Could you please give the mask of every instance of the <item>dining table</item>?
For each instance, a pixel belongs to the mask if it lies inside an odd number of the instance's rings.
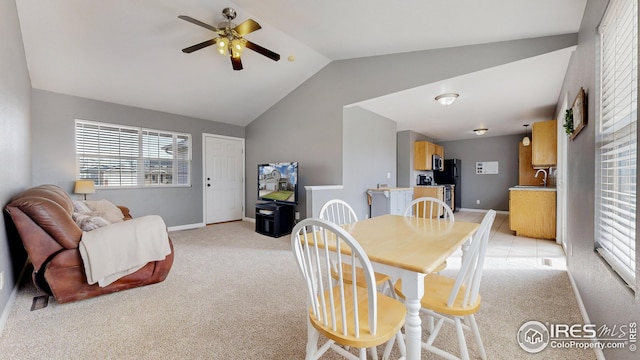
[[[346,231],[352,235],[365,251],[375,271],[392,276],[394,280],[402,279],[402,291],[405,296],[405,304],[407,311],[405,326],[406,360],[417,360],[421,358],[422,321],[420,317],[421,299],[424,294],[424,277],[433,271],[458,249],[465,249],[465,245],[479,227],[479,223],[449,221],[436,218],[428,218],[408,217],[388,214],[367,219],[343,226]]]

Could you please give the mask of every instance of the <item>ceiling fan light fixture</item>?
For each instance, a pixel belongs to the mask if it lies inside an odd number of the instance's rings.
[[[459,94],[455,93],[444,93],[446,94],[442,94],[435,97],[435,100],[439,102],[441,105],[446,106],[451,105],[459,96]]]
[[[486,128],[481,128],[477,129],[474,129],[473,131],[476,135],[481,136],[485,134],[489,130]]]

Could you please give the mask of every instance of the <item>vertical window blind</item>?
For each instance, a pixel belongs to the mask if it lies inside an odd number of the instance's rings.
[[[80,120],[76,120],[75,125],[77,166],[79,179],[92,179],[98,187],[176,186],[190,186],[191,154],[191,135],[187,134],[102,123]]]
[[[611,0],[599,29],[600,36],[599,113],[596,126],[596,147],[595,232],[596,250],[635,292],[637,288],[636,269],[636,186],[637,151],[638,23],[637,0]]]

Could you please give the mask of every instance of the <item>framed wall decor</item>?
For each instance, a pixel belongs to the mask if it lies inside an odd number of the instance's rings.
[[[570,136],[570,139],[573,140],[578,134],[587,124],[587,117],[586,98],[584,89],[581,87],[574,101],[572,106],[573,120],[573,131]]]

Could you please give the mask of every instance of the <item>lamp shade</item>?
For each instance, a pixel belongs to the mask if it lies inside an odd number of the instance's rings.
[[[93,180],[76,180],[75,182],[74,193],[79,194],[90,194],[95,193],[95,185]]]
[[[525,124],[523,125],[525,128],[525,136],[522,141],[523,145],[526,147],[530,145],[530,138],[528,136],[528,128],[529,124]]]

